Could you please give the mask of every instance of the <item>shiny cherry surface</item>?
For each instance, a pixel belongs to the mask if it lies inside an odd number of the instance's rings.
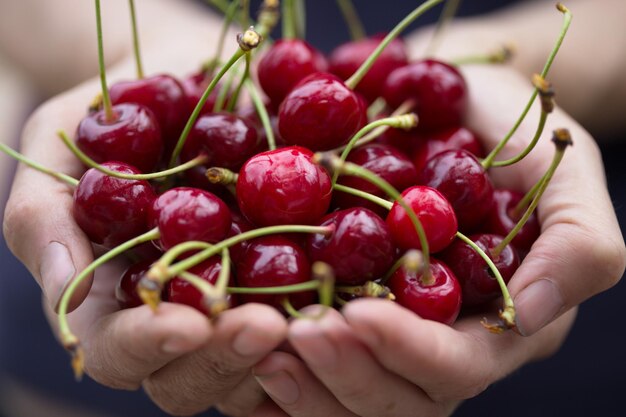
[[[298,147],[288,147],[258,154],[246,162],[240,170],[236,188],[238,204],[243,215],[256,226],[266,226],[282,224],[311,224],[319,220],[325,213],[329,207],[331,196],[331,179],[325,170],[312,162],[312,152],[306,149]]]
[[[111,177],[93,168],[85,172],[74,192],[73,209],[74,219],[92,242],[108,248],[114,247],[130,239],[148,231],[148,210],[157,196],[148,181],[129,180]],[[130,165],[119,162],[106,162],[101,165],[114,171],[126,174],[140,174],[141,172]]]
[[[462,302],[461,287],[454,274],[443,262],[431,258],[430,268],[432,284],[427,285],[422,282],[422,273],[407,272],[403,267],[399,268],[390,278],[387,284],[391,291],[395,295],[397,303],[417,314],[422,318],[452,325],[458,316]]]
[[[455,237],[457,230],[457,220],[452,206],[442,194],[434,188],[423,186],[414,186],[405,190],[402,194],[403,200],[414,210],[424,229],[431,254],[437,252],[448,246]],[[395,201],[386,219],[386,223],[389,227],[393,240],[397,246],[403,249],[422,249],[419,238],[414,226],[405,209]]]
[[[312,234],[308,237],[306,248],[311,261],[323,261],[330,265],[333,269],[338,284],[357,285],[382,277],[391,266],[394,260],[395,250],[388,227],[378,215],[368,209],[356,207],[331,213],[323,218],[320,223],[321,226],[331,226],[335,229],[331,235]]]
[[[419,134],[419,140],[415,140],[412,152],[412,160],[418,172],[422,171],[426,164],[432,157],[441,152],[448,150],[462,149],[467,151],[477,157],[482,157],[483,153],[482,146],[479,138],[471,131],[464,127],[454,127],[434,132],[424,132]]]
[[[332,74],[319,73],[308,76],[304,79],[286,96],[279,109],[278,129],[283,139],[290,145],[300,145],[315,151],[320,151],[333,149],[347,143],[358,130],[365,125],[367,119],[365,107],[361,98],[351,90],[338,78]]]
[[[126,103],[112,106],[115,117],[111,122],[107,121],[104,110],[92,113],[82,119],[78,126],[75,140],[78,147],[87,155],[98,163],[110,161],[120,161],[136,167],[143,172],[150,172],[154,170],[160,160],[163,149],[160,126],[153,113],[148,108],[132,103]]]
[[[204,71],[200,71],[197,73],[189,76],[181,80],[181,85],[185,93],[187,104],[187,117],[190,116],[200,100],[211,81],[212,77]],[[201,115],[212,112],[218,97],[221,93],[222,83],[218,82],[217,86],[213,89],[201,111]]]
[[[494,204],[491,211],[486,218],[483,227],[487,232],[505,236],[515,227],[521,216],[515,216],[513,212],[516,206],[525,195],[514,190],[500,189],[494,190]],[[533,212],[528,220],[513,239],[511,243],[515,248],[524,253],[529,251],[532,245],[540,235],[540,226],[535,212]]]

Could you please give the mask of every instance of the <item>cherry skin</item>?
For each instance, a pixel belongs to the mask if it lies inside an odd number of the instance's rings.
[[[200,155],[206,155],[208,159],[204,165],[208,167],[216,166],[236,170],[249,158],[254,155],[258,147],[258,139],[257,130],[254,125],[244,118],[228,113],[212,113],[200,116],[194,125],[186,141],[181,154],[182,161],[188,161]]]
[[[380,144],[369,144],[355,149],[349,154],[347,161],[357,164],[369,170],[392,185],[396,189],[403,190],[417,183],[418,176],[414,166],[404,154],[391,146]],[[347,193],[335,192],[333,198],[334,205],[341,208],[347,208],[356,206],[368,208],[383,217],[387,215],[387,210],[374,203]],[[340,184],[364,191],[380,197],[386,197],[385,193],[369,182],[354,176],[340,176],[338,182]]]
[[[136,167],[143,172],[150,172],[154,170],[160,160],[163,149],[163,144],[159,124],[152,112],[145,107],[132,103],[113,105],[114,120],[107,122],[104,110],[92,113],[82,119],[78,126],[75,140],[78,147],[87,155],[98,163],[110,161],[120,161]]]
[[[425,319],[431,320],[450,325],[454,323],[460,311],[462,300],[461,287],[453,272],[441,261],[431,258],[430,263],[431,285],[426,285],[423,281],[423,276],[421,272],[417,273],[407,271],[405,268],[401,267],[391,276],[387,284],[391,291],[395,295],[397,303],[410,310]]]
[[[169,302],[186,305],[194,308],[207,316],[211,314],[205,303],[202,292],[197,289],[187,281],[177,277],[167,283],[165,290]],[[215,256],[189,269],[189,272],[195,274],[205,281],[213,285],[217,282],[222,266],[220,256]],[[237,298],[232,294],[228,294],[226,299],[230,308],[238,305]],[[234,280],[231,273],[229,280],[229,286],[234,286]]]
[[[439,255],[455,274],[461,284],[463,296],[463,305],[469,307],[481,305],[488,301],[498,298],[501,294],[500,288],[491,270],[483,259],[468,245],[461,240],[457,240]],[[508,282],[520,264],[519,257],[511,246],[507,245],[497,258],[494,258],[490,251],[502,241],[502,237],[492,234],[478,234],[469,236],[492,260],[506,282]]]
[[[415,101],[415,110],[419,117],[419,128],[428,130],[461,125],[466,112],[467,102],[467,87],[463,77],[457,69],[445,63],[430,59],[418,61],[397,69],[390,74],[385,83],[383,95],[386,101],[393,109],[410,99]]]
[[[187,100],[182,84],[175,78],[168,75],[156,75],[141,79],[129,81],[124,81],[113,84],[110,88],[111,100],[113,104],[126,103],[138,103],[150,109],[155,115],[160,125],[166,150],[172,149],[176,143],[187,119],[188,113],[182,109],[187,109]]]
[[[433,188],[424,186],[414,186],[405,190],[402,194],[403,199],[415,212],[423,227],[429,247],[431,253],[437,252],[448,246],[454,238],[458,229],[456,215],[450,203],[440,192]],[[405,209],[396,201],[389,212],[386,222],[389,227],[394,243],[401,249],[422,249],[417,232]]]
[[[440,131],[432,132],[424,132],[420,134],[419,140],[416,140],[411,153],[413,162],[418,172],[422,171],[428,161],[437,154],[446,150],[463,149],[478,157],[482,157],[483,153],[481,141],[473,132],[464,127],[452,127]]]
[[[278,128],[281,136],[288,144],[302,146],[315,151],[321,151],[333,149],[347,143],[354,134],[365,125],[367,118],[366,109],[361,98],[334,75],[322,73],[316,73],[305,78],[293,88],[280,105],[279,111]]]
[[[319,234],[310,235],[307,240],[306,248],[310,261],[324,261],[333,268],[337,284],[360,285],[383,276],[391,266],[394,260],[395,251],[387,225],[378,215],[368,209],[356,207],[331,213],[321,220],[320,226],[331,226],[335,229],[332,234],[326,236]]]
[[[148,210],[157,196],[148,181],[129,180],[111,177],[93,168],[85,172],[74,192],[73,207],[73,216],[79,226],[92,242],[108,248],[112,248],[130,239],[148,231]],[[127,174],[140,174],[140,171],[130,165],[119,162],[105,162],[101,166],[117,172]]]
[[[185,78],[181,82],[181,84],[185,93],[187,104],[187,117],[189,117],[199,102],[213,77],[202,70]],[[217,86],[213,89],[201,111],[201,114],[211,113],[221,92],[222,83],[218,82]]]
[[[281,39],[276,41],[258,63],[258,79],[263,90],[275,105],[279,105],[296,84],[313,73],[326,72],[328,68],[328,63],[324,55],[304,40],[296,39]]]
[[[408,65],[406,47],[402,39],[396,38],[385,48],[362,80],[357,84],[355,91],[362,94],[370,103],[381,95],[387,76],[396,69]],[[329,57],[329,71],[344,80],[353,75],[379,45],[384,38],[383,34],[359,40],[351,41],[343,44],[334,49]]]
[[[485,221],[483,227],[487,232],[505,236],[515,227],[521,216],[514,216],[513,211],[524,195],[516,191],[503,189],[498,189],[494,191],[494,204],[491,211],[487,216]],[[531,246],[539,236],[540,232],[540,226],[534,211],[528,220],[513,239],[511,243],[517,250],[523,253],[530,251]]]
[[[251,241],[243,257],[237,265],[237,282],[240,287],[270,287],[290,285],[306,282],[310,280],[310,264],[303,249],[288,238],[281,236],[265,236]],[[253,302],[269,304],[282,311],[281,301],[286,294],[264,295],[254,294],[241,294],[240,300],[244,303]],[[293,306],[298,309],[315,302],[317,294],[313,291],[290,293],[288,297]]]
[[[149,215],[150,223],[159,229],[161,236],[158,243],[161,249],[165,251],[181,243],[188,241],[202,241],[210,243],[217,243],[225,237],[231,226],[231,216],[227,205],[215,195],[207,191],[189,187],[177,187],[169,190],[160,195],[153,203]]]
[[[319,220],[325,213],[329,207],[331,196],[331,179],[325,170],[312,162],[312,152],[306,149],[298,147],[287,147],[271,151],[264,152],[256,155],[247,161],[240,170],[236,187],[236,191],[239,208],[245,217],[256,226],[267,226],[285,224],[311,224]]]
[[[493,207],[493,185],[487,173],[475,156],[464,150],[449,150],[437,154],[429,160],[421,173],[420,183],[437,189],[448,199],[454,208],[459,224],[459,229],[463,231],[474,231],[486,217]]]
[[[152,265],[158,258],[153,258],[153,259],[141,261],[130,266],[123,274],[115,289],[115,296],[121,309],[125,309],[137,307],[143,305],[143,302],[137,291],[137,286],[138,284],[148,271]],[[164,290],[161,296],[162,301],[167,301],[167,294]]]

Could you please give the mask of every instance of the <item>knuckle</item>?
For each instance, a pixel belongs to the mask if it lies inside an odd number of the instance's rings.
[[[175,416],[192,416],[208,409],[211,405],[201,405],[193,401],[189,401],[188,396],[178,390],[174,389],[168,384],[162,384],[150,378],[143,382],[143,389],[149,397],[160,409],[169,414]],[[177,381],[170,381],[175,385]]]
[[[6,205],[3,222],[3,233],[8,246],[15,255],[21,259],[20,249],[20,244],[23,240],[24,231],[28,229],[28,224],[38,218],[38,209],[32,199],[13,196]]]
[[[617,241],[613,239],[606,238],[599,240],[593,240],[591,247],[591,254],[593,265],[597,269],[600,280],[601,290],[608,289],[618,283],[624,273],[626,266],[626,249],[622,240]]]

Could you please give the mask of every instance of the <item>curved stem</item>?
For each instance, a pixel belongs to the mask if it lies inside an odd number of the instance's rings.
[[[514,53],[514,48],[510,45],[504,45],[499,49],[487,54],[483,54],[463,56],[458,57],[449,61],[452,65],[459,66],[473,64],[502,64],[508,62],[512,57]]]
[[[250,75],[251,58],[251,54],[245,54],[245,67],[244,72],[239,82],[235,91],[228,102],[227,111],[233,113],[238,102],[241,90],[246,80],[249,79]]]
[[[228,287],[227,289],[228,293],[235,294],[286,294],[294,292],[301,292],[315,290],[320,286],[320,282],[316,280],[313,280],[302,283],[283,286],[269,287]]]
[[[273,129],[271,123],[269,115],[261,97],[259,93],[258,89],[251,79],[246,79],[245,84],[246,88],[249,93],[258,115],[262,123],[265,132],[269,150],[276,150],[276,142]]]
[[[229,282],[231,271],[231,261],[228,248],[223,248],[221,255],[221,269],[219,273],[218,277],[216,281],[215,287],[218,292],[226,292],[227,287]]]
[[[69,185],[74,187],[79,184],[79,180],[76,179],[66,174],[61,173],[57,172],[38,163],[34,161],[4,144],[0,142],[0,151],[15,159],[24,164],[38,171],[51,176]]]
[[[166,252],[162,256],[157,262],[167,268],[179,257],[183,254],[190,251],[195,250],[202,250],[207,249],[213,246],[212,244],[206,242],[200,241],[188,241],[179,244],[171,248]]]
[[[283,0],[282,17],[282,37],[285,39],[293,39],[297,37],[296,21],[294,0]]]
[[[432,37],[424,55],[427,57],[434,55],[440,44],[446,29],[456,14],[461,1],[462,0],[447,0],[444,6],[444,8],[439,18]]]
[[[360,40],[366,38],[366,32],[363,24],[354,5],[351,0],[337,0],[337,4],[348,27],[352,40]]]
[[[361,66],[345,83],[349,88],[354,89],[367,73],[378,57],[387,46],[404,30],[414,21],[424,13],[444,0],[428,0],[415,9],[408,15],[395,27],[389,33]]]
[[[221,29],[216,51],[213,59],[210,61],[206,71],[207,74],[212,75],[221,60],[221,58],[225,44],[226,39],[226,35],[231,24],[236,14],[239,4],[240,0],[233,0],[227,7],[224,11],[224,20]]]
[[[499,161],[494,161],[491,163],[491,167],[502,167],[512,165],[520,161],[528,155],[534,148],[538,142],[543,132],[548,115],[549,114],[542,110],[539,121],[534,138],[520,154],[507,160]],[[485,161],[482,162],[484,167]]]
[[[141,56],[140,51],[140,44],[137,23],[136,13],[134,0],[129,0],[129,5],[131,17],[132,30],[133,36],[133,49],[136,66],[137,75],[138,79],[144,78],[144,74]]]
[[[116,116],[113,111],[106,79],[106,71],[104,59],[102,24],[100,0],[95,0],[96,16],[97,39],[98,45],[98,53],[99,69],[102,93],[103,105],[105,115],[105,119],[107,122],[111,122],[115,120]]]
[[[237,74],[236,70],[234,67],[226,79],[224,83],[222,84],[213,107],[213,112],[217,113],[223,110],[228,94],[231,90],[232,85]]]
[[[382,198],[367,192],[354,188],[339,184],[334,184],[333,189],[338,191],[347,193],[364,199],[380,206],[388,210],[390,210],[393,205],[391,202]]]

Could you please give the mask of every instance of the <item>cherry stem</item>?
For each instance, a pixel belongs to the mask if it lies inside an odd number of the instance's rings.
[[[131,17],[132,30],[133,36],[133,48],[137,74],[138,79],[144,78],[144,74],[141,56],[140,51],[140,44],[137,23],[136,13],[134,0],[129,0],[129,5]]]
[[[337,0],[337,4],[348,27],[350,33],[351,39],[355,41],[363,39],[366,37],[366,32],[363,24],[354,5],[351,0]]]
[[[331,265],[321,261],[315,261],[311,268],[313,278],[321,283],[318,289],[320,304],[328,307],[332,306],[335,284],[335,275]]]
[[[339,286],[335,288],[335,292],[339,294],[347,294],[359,297],[369,297],[387,299],[391,300],[395,300],[395,296],[391,293],[389,288],[381,284],[377,283],[373,281],[368,281],[364,284],[359,286]]]
[[[345,162],[349,154],[356,145],[357,142],[366,134],[379,127],[384,126],[399,128],[405,130],[409,130],[417,126],[418,122],[417,114],[412,113],[380,119],[372,122],[368,124],[358,131],[350,140],[344,149],[340,157],[342,163]],[[335,171],[332,180],[333,185],[335,184],[339,175],[339,171]]]
[[[256,85],[249,78],[245,80],[245,86],[251,98],[257,113],[262,123],[264,129],[269,150],[276,150],[276,141],[269,115]]]
[[[246,80],[250,78],[251,55],[246,53],[245,58],[245,67],[244,72],[240,80],[235,91],[228,102],[227,111],[233,113],[238,102],[241,91]]]
[[[250,26],[251,25],[250,18],[250,4],[249,0],[241,0],[241,4],[240,23],[242,28],[244,29]]]
[[[334,302],[339,305],[343,307],[344,306],[348,304],[348,301],[345,300],[341,298],[338,294],[334,294]]]
[[[103,36],[100,0],[95,0],[97,36],[98,48],[99,71],[100,75],[102,94],[103,106],[105,114],[105,120],[108,122],[112,122],[117,118],[113,110],[107,84],[104,57]]]
[[[384,125],[378,127],[370,132],[366,135],[359,139],[353,147],[359,147],[371,142],[381,135],[390,128],[393,127],[388,125]],[[401,104],[390,116],[391,117],[402,115],[410,111],[414,107],[415,103],[411,98]],[[348,145],[344,145],[344,146],[334,149],[333,152],[344,151]]]
[[[572,144],[571,136],[567,130],[563,129],[559,129],[554,132],[553,141],[556,147],[553,159],[547,171],[538,183],[539,185],[530,204],[526,209],[524,213],[515,226],[499,244],[491,250],[492,255],[497,258],[507,245],[510,244],[515,237],[526,223],[536,208],[542,195],[545,191],[565,153],[565,149]]]
[[[505,322],[506,326],[510,328],[515,326],[515,308],[514,303],[509,293],[505,282],[502,276],[496,266],[488,255],[474,242],[468,237],[457,231],[456,236],[473,249],[487,264],[497,281],[503,295],[504,309],[502,314],[502,318]]]
[[[367,73],[376,60],[387,46],[404,30],[414,21],[424,13],[430,9],[443,1],[444,0],[427,0],[415,9],[394,27],[367,59],[345,83],[349,88],[354,89]]]
[[[223,85],[221,87],[217,96],[213,109],[214,113],[220,112],[224,107],[228,94],[230,91],[235,78],[237,76],[237,72],[235,68],[233,68]]]
[[[227,0],[205,0],[207,3],[215,7],[220,11],[225,14],[229,8],[232,3]]]
[[[109,176],[122,179],[131,180],[152,180],[167,177],[187,170],[205,163],[207,159],[207,155],[200,155],[183,164],[167,170],[146,174],[127,174],[108,169],[95,161],[88,156],[76,146],[76,144],[68,137],[67,133],[61,130],[56,133],[62,141],[69,149],[82,163],[91,168],[93,168]]]
[[[518,203],[511,213],[511,217],[515,219],[515,218],[519,219],[522,215],[531,202],[534,197],[541,186],[541,184],[546,177],[545,173],[533,186],[524,196]]]
[[[296,32],[299,39],[305,39],[306,35],[306,9],[305,0],[295,0]]]
[[[295,225],[279,225],[277,226],[272,226],[251,230],[226,239],[186,259],[168,267],[167,270],[154,271],[150,270],[148,273],[153,280],[164,281],[170,277],[178,275],[183,272],[220,252],[222,249],[227,248],[247,240],[263,236],[280,233],[319,233],[325,235],[332,233],[333,227],[323,226]]]
[[[206,175],[207,179],[213,184],[229,185],[236,184],[238,178],[238,174],[232,171],[225,168],[217,167],[212,167],[206,170]]]
[[[527,115],[535,99],[539,93],[539,89],[535,88],[524,110],[512,128],[483,161],[482,164],[487,170],[491,166],[495,158],[508,142],[513,135],[517,130]],[[557,4],[557,9],[564,14],[564,18],[562,28],[558,37],[555,45],[548,58],[540,75],[545,79],[558,52],[571,23],[572,15],[570,11],[560,3]]]
[[[175,166],[187,138],[192,128],[200,114],[207,100],[219,81],[224,75],[243,55],[248,53],[251,49],[256,48],[261,41],[261,35],[249,28],[244,34],[239,36],[238,39],[240,45],[239,49],[235,52],[226,64],[222,67],[218,73],[212,80],[206,89],[187,122],[180,136],[170,160],[169,167],[172,168]]]
[[[501,64],[509,62],[512,58],[514,53],[514,49],[512,45],[503,45],[502,47],[487,54],[483,54],[463,56],[453,59],[450,62],[454,65],[458,66],[474,64]]]
[[[385,285],[391,277],[400,267],[404,267],[408,271],[414,272],[415,273],[419,272],[422,267],[424,261],[422,253],[418,250],[414,249],[409,250],[401,257],[396,261],[385,275],[380,281],[380,285]]]
[[[332,189],[342,192],[356,196],[362,198],[380,206],[388,210],[390,210],[393,205],[393,203],[380,197],[367,192],[340,184],[334,184]]]
[[[79,181],[69,175],[57,172],[38,163],[34,161],[4,144],[0,142],[0,151],[22,163],[38,171],[53,177],[69,185],[74,187],[78,185]]]
[[[96,269],[117,256],[143,243],[160,238],[160,234],[159,229],[155,228],[120,245],[104,254],[92,262],[75,277],[69,281],[69,283],[64,289],[58,305],[58,314],[59,336],[62,344],[73,356],[72,364],[76,376],[79,380],[83,373],[82,350],[78,339],[71,330],[67,319],[68,307],[73,295],[77,289]]]
[[[316,290],[322,285],[320,281],[316,280],[311,280],[302,283],[282,286],[268,287],[228,287],[227,290],[229,294],[260,294],[264,295],[283,294],[287,294],[295,292],[302,292]]]
[[[179,257],[183,254],[190,251],[207,249],[212,247],[213,245],[209,243],[202,241],[187,241],[174,246],[167,251],[162,256],[154,265],[157,265],[161,268],[167,268]]]
[[[233,0],[223,11],[224,15],[224,19],[220,33],[219,39],[217,44],[217,48],[213,59],[209,61],[205,71],[206,75],[212,75],[220,61],[224,48],[226,39],[226,35],[231,24],[236,14],[239,4],[239,0]],[[244,28],[248,26],[243,26]]]
[[[368,106],[367,111],[367,116],[368,120],[375,119],[378,115],[384,111],[387,105],[385,101],[382,97],[378,97]]]
[[[220,272],[216,281],[215,288],[220,292],[225,292],[229,282],[231,271],[231,260],[228,248],[223,248],[221,255],[221,262],[222,266]]]
[[[295,10],[294,0],[283,0],[282,17],[282,37],[285,39],[293,39],[297,37],[296,19]]]
[[[447,0],[438,21],[432,37],[424,55],[427,56],[433,56],[440,45],[446,30],[450,23],[454,18],[458,10],[461,0]]]

